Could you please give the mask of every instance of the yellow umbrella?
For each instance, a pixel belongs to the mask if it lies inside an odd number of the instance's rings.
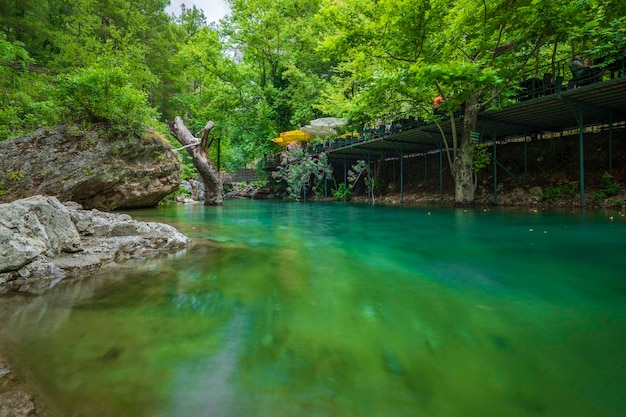
[[[271,140],[280,146],[286,146],[294,142],[307,141],[311,141],[311,136],[308,134],[299,130],[291,130],[293,131],[281,132],[279,137]]]
[[[340,135],[341,138],[346,138],[351,137],[358,138],[356,139],[360,138],[360,134],[358,132],[354,131],[355,132],[351,132]]]
[[[308,134],[299,130],[291,130],[293,131],[282,132],[281,131],[280,136],[283,140],[284,141],[288,142],[303,141],[310,141],[312,136]]]

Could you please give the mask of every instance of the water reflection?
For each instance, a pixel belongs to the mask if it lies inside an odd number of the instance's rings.
[[[349,205],[231,202],[226,208],[184,207],[132,213],[136,217],[164,219],[198,240],[195,247],[178,257],[128,265],[33,299],[6,301],[3,334],[29,364],[66,416],[447,416],[554,416],[625,415],[626,405],[626,283],[623,278],[624,222],[553,214],[525,214],[454,210],[399,209]]]

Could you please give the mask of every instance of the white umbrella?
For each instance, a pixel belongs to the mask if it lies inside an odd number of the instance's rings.
[[[337,133],[336,130],[331,127],[318,125],[317,126],[311,125],[307,125],[299,129],[303,132],[316,136],[323,136],[334,135]]]
[[[323,118],[319,118],[311,121],[310,124],[313,126],[321,126],[333,128],[343,126],[347,124],[347,121],[344,119],[333,117],[327,117]]]

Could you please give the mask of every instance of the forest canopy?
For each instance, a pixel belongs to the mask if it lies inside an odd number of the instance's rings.
[[[486,0],[478,3],[472,0],[229,0],[231,14],[215,24],[206,24],[205,12],[194,7],[182,9],[179,17],[165,13],[168,0],[0,0],[0,140],[13,138],[40,128],[66,123],[104,124],[117,135],[139,134],[147,125],[165,132],[164,122],[180,115],[193,133],[201,130],[207,120],[215,120],[214,134],[221,138],[223,170],[234,170],[278,151],[271,140],[283,131],[299,128],[315,118],[330,115],[349,119],[348,129],[358,130],[380,117],[386,120],[429,113],[433,97],[442,94],[450,109],[473,98],[481,108],[505,105],[520,79],[566,69],[572,55],[604,56],[626,51],[626,4],[621,0],[521,0]]]

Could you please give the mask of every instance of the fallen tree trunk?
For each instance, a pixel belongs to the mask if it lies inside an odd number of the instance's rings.
[[[218,170],[208,156],[208,150],[205,149],[209,133],[214,126],[212,121],[207,122],[202,132],[202,139],[200,140],[194,137],[189,131],[180,117],[176,116],[173,122],[167,123],[171,133],[184,147],[192,158],[193,163],[201,178],[204,184],[205,190],[205,195],[204,206],[221,205],[223,200],[223,185]]]

